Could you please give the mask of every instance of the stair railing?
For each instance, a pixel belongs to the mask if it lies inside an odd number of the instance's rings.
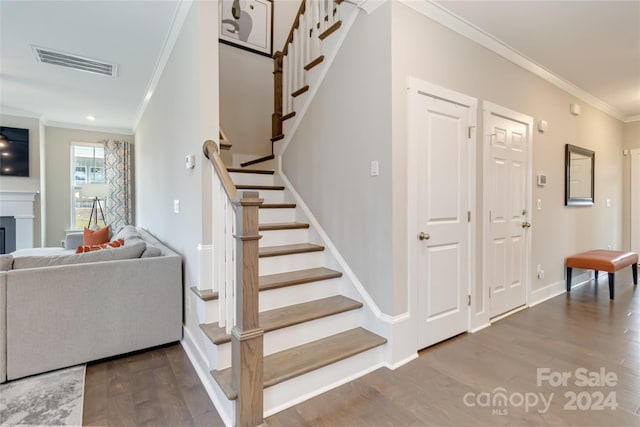
[[[239,427],[254,427],[263,424],[263,330],[259,327],[258,280],[258,242],[261,237],[258,232],[258,210],[262,202],[258,192],[238,192],[219,154],[218,144],[208,139],[203,146],[204,155],[209,159],[214,171],[212,192],[214,279],[213,290],[219,292],[219,325],[224,327],[231,336],[232,346],[232,387],[237,392],[235,420],[235,425]]]
[[[272,117],[272,138],[279,138],[282,134],[282,122],[294,114],[294,98],[307,90],[305,72],[322,61],[322,41],[341,26],[339,5],[344,0],[303,0],[301,4],[283,49],[274,54],[274,113]]]

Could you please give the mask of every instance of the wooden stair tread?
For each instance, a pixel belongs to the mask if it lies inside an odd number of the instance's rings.
[[[259,207],[262,209],[286,209],[295,208],[297,204],[293,203],[264,203]]]
[[[340,295],[330,297],[280,308],[259,313],[260,328],[267,332],[322,318],[352,310],[357,309],[362,307],[362,303]],[[218,322],[207,324],[201,324],[200,327],[214,344],[220,345],[231,341],[231,336],[227,334],[225,328],[218,326]]]
[[[258,174],[274,175],[274,170],[256,169],[234,168],[227,168],[228,173],[241,173]]]
[[[237,190],[250,190],[248,189],[255,190],[284,190],[285,186],[265,185],[236,185]]]
[[[223,142],[221,140],[220,145],[220,149],[223,150],[231,150],[232,146],[232,144]]]
[[[270,231],[281,230],[302,229],[308,229],[310,224],[305,223],[293,222],[288,223],[265,223],[259,225],[259,231]]]
[[[268,155],[264,157],[241,163],[241,167],[244,167],[263,162],[270,160],[275,159],[275,157],[272,153],[272,155]]]
[[[292,93],[291,94],[292,97],[297,97],[301,95],[309,90],[309,85],[306,85],[297,90]]]
[[[194,286],[190,288],[192,292],[196,294],[200,299],[204,301],[217,300],[219,297],[219,293],[211,290],[201,290]]]
[[[308,243],[300,243],[302,244],[297,244],[265,247],[259,248],[259,257],[261,258],[265,257],[280,256],[287,255],[322,251],[324,250],[324,246],[317,245]]]
[[[288,272],[262,276],[259,277],[259,290],[266,290],[275,289],[283,287],[337,278],[342,276],[341,272],[321,267],[319,268],[315,268]]]
[[[264,358],[264,388],[270,387],[290,379],[343,360],[347,358],[385,344],[387,340],[363,328],[359,327],[270,355]],[[231,388],[231,368],[218,371],[212,371],[211,374],[221,387],[228,398],[232,400],[237,399],[237,393]]]

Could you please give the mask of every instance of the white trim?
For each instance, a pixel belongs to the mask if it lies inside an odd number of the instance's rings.
[[[538,289],[531,292],[531,296],[528,305],[532,307],[564,293],[566,292],[566,281],[559,281]]]
[[[528,305],[525,304],[507,312],[492,318],[491,319],[491,324],[510,316],[518,312],[526,309],[529,308]]]
[[[378,363],[354,374],[344,377],[339,380],[305,394],[285,403],[271,408],[265,411],[263,416],[266,418],[305,401],[352,381],[357,379],[380,368],[385,367],[385,363]]]
[[[625,122],[639,120],[640,116],[627,116],[612,106],[552,72],[493,36],[451,12],[441,5],[429,0],[398,0],[403,4],[440,24],[454,31],[499,55],[570,94],[617,119]]]
[[[217,411],[224,423],[228,427],[233,427],[234,423],[233,414],[226,413],[225,407],[213,385],[214,381],[207,369],[202,367],[199,361],[207,361],[209,357],[205,356],[196,344],[194,339],[188,328],[183,326],[183,338],[180,342],[197,374],[207,393]],[[221,396],[225,396],[220,389]]]
[[[527,164],[525,173],[526,181],[525,208],[527,212],[526,220],[532,223],[532,194],[533,134],[534,118],[488,101],[483,101],[483,136],[482,140],[483,156],[483,199],[482,204],[483,208],[481,216],[483,227],[483,239],[482,246],[484,255],[488,253],[487,249],[488,243],[489,229],[488,206],[489,208],[488,192],[492,190],[486,185],[490,180],[488,165],[490,161],[489,156],[489,126],[490,118],[495,115],[527,125]],[[533,239],[531,231],[524,231],[526,237],[524,274],[525,297],[525,306],[532,299],[531,292],[531,280],[530,273],[532,265],[532,243]],[[487,322],[491,312],[489,297],[489,285],[487,275],[488,270],[486,257],[483,255],[482,264],[482,277],[483,303],[486,308]]]
[[[411,312],[417,313],[417,300],[414,296],[418,294],[417,271],[417,254],[415,242],[411,237],[418,235],[417,222],[417,175],[418,171],[417,158],[414,154],[415,148],[415,138],[412,134],[412,123],[413,99],[419,91],[449,102],[458,104],[468,109],[468,125],[473,128],[477,128],[477,119],[478,99],[410,76],[407,76],[405,86],[407,93],[407,162],[407,213],[406,222],[408,265],[407,275],[408,279],[408,299]],[[468,245],[468,267],[467,292],[471,297],[472,304],[468,308],[467,331],[471,330],[476,321],[475,308],[475,295],[476,285],[475,280],[476,234],[476,220],[469,222],[467,233]],[[474,219],[476,215],[476,193],[471,183],[475,182],[476,170],[476,132],[472,132],[471,136],[468,141],[469,146],[467,163],[469,168],[468,181],[468,209]],[[417,351],[418,321],[417,315],[412,324],[413,334],[416,338],[415,345]]]
[[[633,116],[629,116],[625,118],[624,122],[627,123],[640,121],[640,115],[635,115]]]
[[[394,370],[401,367],[406,364],[418,358],[419,358],[419,354],[417,352],[398,362],[391,364],[385,364],[386,367],[391,370]]]
[[[410,313],[408,310],[407,312],[397,315],[393,316],[383,313],[380,315],[379,319],[383,321],[392,325],[410,319]]]
[[[100,132],[118,134],[129,136],[133,136],[134,132],[130,129],[124,128],[119,128],[105,127],[86,125],[81,124],[67,123],[55,121],[47,121],[43,119],[43,123],[46,127],[50,127],[81,130],[95,132]]]
[[[148,86],[144,93],[144,97],[138,107],[134,122],[133,131],[137,129],[144,113],[150,101],[163,73],[164,69],[173,50],[187,16],[195,0],[180,0],[175,12],[174,18],[163,46],[157,63]]]
[[[489,323],[485,323],[469,331],[469,333],[475,333],[480,331],[486,328],[491,326],[491,325],[490,321]]]
[[[348,3],[355,4],[359,8],[365,11],[369,15],[372,13],[385,3],[388,0],[361,0],[357,1],[351,0],[347,0]]]

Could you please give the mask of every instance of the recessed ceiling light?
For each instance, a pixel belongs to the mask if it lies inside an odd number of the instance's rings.
[[[96,120],[95,116],[91,115],[87,115],[86,119],[90,121],[94,121]]]
[[[2,152],[2,156],[7,157],[11,156],[10,155],[10,153],[6,152]]]

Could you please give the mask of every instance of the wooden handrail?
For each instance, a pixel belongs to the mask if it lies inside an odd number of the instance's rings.
[[[222,250],[213,251],[220,254],[213,259],[214,265],[219,259],[226,268],[231,263],[235,268],[235,282],[225,282],[226,286],[219,296],[233,299],[235,303],[235,317],[219,315],[232,325],[231,334],[231,352],[232,386],[237,394],[235,409],[235,426],[240,427],[255,427],[263,424],[263,337],[264,333],[259,324],[259,284],[258,273],[259,261],[258,242],[261,237],[258,227],[259,219],[259,209],[263,201],[255,191],[246,191],[239,193],[220,157],[218,145],[213,140],[206,140],[203,145],[203,153],[210,161],[214,169],[218,187],[222,187],[229,200],[225,200],[221,189],[216,193],[226,212],[233,211],[233,216],[223,215],[236,223],[232,233],[236,245],[223,244]],[[219,222],[222,228],[229,231],[217,231],[228,236],[231,229],[230,223]]]
[[[302,0],[297,13],[294,19],[294,22],[288,36],[283,49],[282,53],[287,56],[288,50],[288,46],[293,40],[295,29],[299,27],[300,16],[304,14],[306,9],[306,1]]]
[[[210,161],[219,177],[225,191],[230,200],[234,201],[237,200],[237,189],[227,170],[227,169],[222,160],[219,153],[219,149],[216,143],[211,140],[206,140],[203,145],[203,150],[204,154]]]

